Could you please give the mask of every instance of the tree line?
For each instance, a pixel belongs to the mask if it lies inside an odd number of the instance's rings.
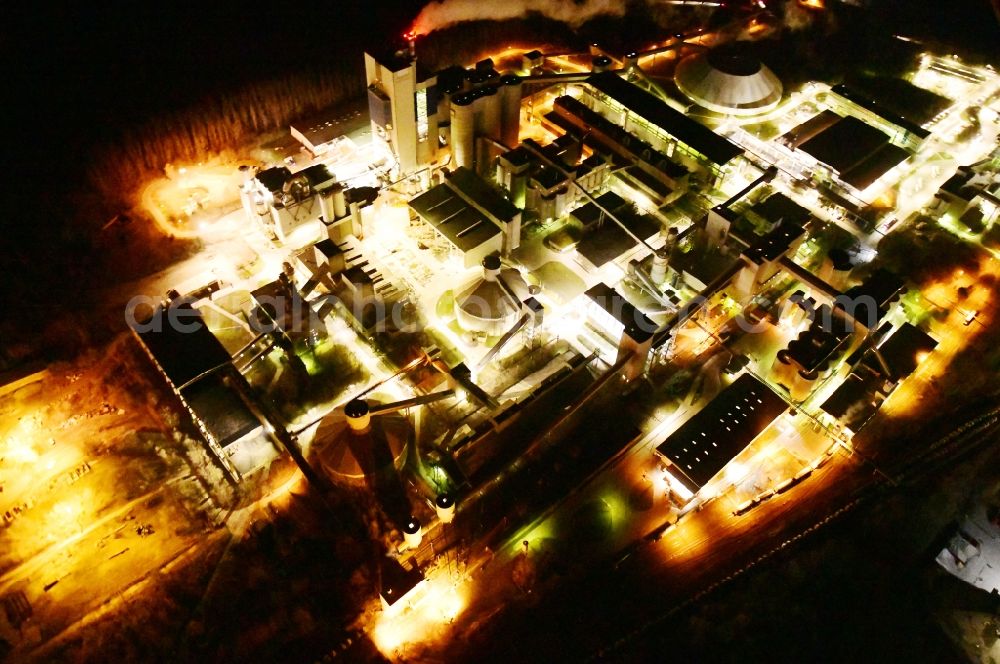
[[[338,67],[319,71],[297,72],[282,78],[254,83],[232,93],[206,98],[186,108],[165,112],[138,125],[123,129],[117,137],[99,148],[87,171],[88,181],[109,204],[119,207],[130,207],[139,186],[150,178],[162,174],[166,163],[199,161],[216,154],[238,150],[260,135],[288,125],[297,118],[359,95],[364,91],[363,73],[355,63],[345,63]]]

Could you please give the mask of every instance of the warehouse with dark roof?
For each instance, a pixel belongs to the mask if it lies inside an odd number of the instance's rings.
[[[746,448],[788,408],[786,402],[757,378],[749,374],[743,374],[704,408],[685,423],[655,449],[668,463],[668,471],[673,478],[693,494],[709,483],[729,462]]]
[[[881,131],[852,116],[834,118],[832,113],[826,112],[794,129],[786,135],[786,141],[830,169],[837,179],[859,191],[863,191],[891,170],[909,158],[910,152],[890,142],[890,137]]]

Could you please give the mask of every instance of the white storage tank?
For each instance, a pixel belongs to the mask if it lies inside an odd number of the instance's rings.
[[[438,495],[435,501],[435,508],[437,516],[442,523],[450,523],[454,520],[456,504],[454,499],[449,493],[443,493]]]
[[[419,546],[422,540],[422,527],[419,521],[416,517],[411,516],[403,528],[404,543],[409,548],[415,548]]]

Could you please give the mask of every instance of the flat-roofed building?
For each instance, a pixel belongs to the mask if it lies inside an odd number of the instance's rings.
[[[244,401],[250,389],[232,364],[230,355],[207,327],[200,313],[189,301],[176,300],[165,307],[158,307],[149,320],[131,325],[131,331],[188,412],[203,438],[208,449],[228,474],[237,482],[279,456],[279,450],[270,440],[262,423]]]
[[[693,495],[697,494],[713,480],[728,463],[756,440],[788,407],[785,401],[759,380],[750,374],[743,374],[700,411],[688,420],[655,449],[667,463],[667,470],[674,484]]]
[[[697,166],[710,172],[714,181],[723,178],[733,164],[744,152],[739,146],[667,104],[661,99],[625,80],[611,71],[589,75],[583,99],[604,105],[604,116],[663,152],[674,161],[686,165]]]
[[[807,127],[812,119],[790,132],[799,137],[793,140],[799,153],[804,153],[829,170],[832,177],[858,192],[862,192],[910,158],[910,152],[903,148],[890,142],[890,136],[859,119],[850,115],[834,119],[825,112],[821,116],[822,122],[813,127]],[[804,141],[800,138],[804,134],[809,136]]]
[[[835,300],[834,306],[848,316],[863,329],[873,330],[877,328],[893,304],[898,301],[906,290],[906,284],[902,279],[887,270],[879,268],[870,274],[861,284],[850,288]]]
[[[318,115],[298,120],[290,125],[290,133],[292,137],[299,141],[314,158],[325,155],[338,146],[344,133],[344,125],[340,119],[331,118],[328,113],[323,115]]]
[[[652,216],[637,212],[633,205],[614,192],[606,192],[597,198],[571,211],[570,220],[580,225],[581,238],[576,245],[576,250],[580,258],[590,270],[596,270],[628,253],[642,242],[647,242],[658,235],[662,228],[662,224]]]
[[[688,190],[689,169],[669,157],[645,141],[591,109],[575,97],[564,95],[554,101],[553,110],[547,117],[556,124],[584,140],[589,147],[609,158],[625,164],[625,168],[618,171],[618,177],[634,188],[642,192],[656,207],[673,200]]]
[[[623,372],[627,380],[632,380],[640,375],[644,369],[651,345],[651,340],[658,327],[654,322],[616,290],[602,282],[585,291],[586,310],[589,318],[601,328],[604,336],[617,345],[616,362],[629,358]]]
[[[893,141],[911,150],[918,150],[925,139],[930,136],[930,132],[914,122],[890,109],[886,104],[851,84],[842,83],[833,87],[831,98],[835,106],[847,113],[858,116],[867,123],[890,135]],[[934,94],[897,79],[889,83],[889,87],[898,86],[907,86],[920,93],[934,97]],[[945,109],[948,104],[947,100],[943,100]]]
[[[766,234],[756,237],[753,242],[742,254],[744,266],[735,280],[734,287],[745,299],[758,293],[782,268],[781,260],[786,257],[795,253],[805,237],[805,228],[791,221],[779,224]]]
[[[935,350],[938,344],[937,340],[909,322],[905,322],[890,336],[879,345],[877,349],[889,370],[888,378],[894,381],[899,381],[913,373],[929,354]]]
[[[857,433],[876,413],[884,401],[901,380],[913,373],[917,368],[937,346],[937,341],[907,321],[875,347],[868,350],[845,380],[820,406],[830,422],[853,434]]]
[[[406,568],[397,559],[389,557],[380,558],[379,571],[379,593],[384,609],[392,606],[412,592],[424,581],[425,577],[418,567]]]
[[[290,280],[282,272],[277,280],[265,284],[252,291],[250,302],[252,308],[248,313],[249,321],[256,332],[276,332],[284,335],[292,342],[303,339],[312,344],[327,333],[325,327],[309,303],[304,299]]]

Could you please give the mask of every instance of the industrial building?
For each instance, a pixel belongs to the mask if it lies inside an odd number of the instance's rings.
[[[366,83],[373,136],[384,143],[396,157],[398,175],[409,175],[431,163],[436,157],[438,149],[438,123],[436,93],[436,77],[419,65],[412,48],[408,51],[374,54],[366,52],[364,56]]]
[[[348,189],[338,182],[326,166],[320,163],[312,165],[295,173],[283,166],[276,166],[255,173],[249,168],[243,167],[244,179],[240,191],[241,202],[248,219],[259,224],[283,243],[297,229],[311,225],[333,238],[340,239],[347,235],[362,235],[362,208],[370,204],[364,188]]]
[[[420,219],[431,226],[448,245],[466,268],[480,264],[487,255],[501,253],[506,256],[519,246],[522,212],[488,183],[467,168],[461,167],[447,175],[442,183],[409,201],[409,205]]]
[[[582,159],[583,140],[565,133],[550,144],[542,145],[529,137],[516,148],[500,154],[497,161],[497,183],[508,192],[513,203],[524,210],[526,216],[544,223],[560,217],[588,192],[600,190],[608,184],[612,164],[597,153]]]
[[[181,299],[160,305],[149,319],[131,326],[130,330],[190,415],[201,434],[208,450],[234,481],[242,480],[278,457],[280,451],[269,438],[263,423],[254,413],[248,402],[249,388],[233,365],[229,354],[206,326],[200,313],[189,300]]]
[[[888,135],[893,142],[911,151],[916,151],[930,134],[928,130],[888,109],[885,104],[872,98],[849,84],[841,83],[832,88],[833,96],[832,100],[834,109],[849,113]]]
[[[667,104],[661,99],[627,81],[613,71],[590,74],[582,98],[585,104],[625,130],[634,134],[675,161],[705,173],[710,185],[725,177],[743,152],[740,147]]]
[[[937,340],[910,323],[906,322],[876,344],[867,349],[863,356],[844,381],[820,406],[823,412],[831,417],[836,425],[852,434],[856,434],[872,417],[899,382],[914,372],[918,367],[937,346]]]
[[[645,368],[645,364],[651,347],[652,337],[659,327],[616,290],[601,282],[584,292],[585,310],[589,319],[593,321],[601,330],[600,334],[612,344],[616,352],[614,362],[627,361],[623,373],[629,381],[637,378]]]
[[[639,213],[633,205],[614,192],[606,192],[595,199],[571,211],[570,219],[580,227],[581,238],[576,245],[576,252],[590,270],[596,270],[617,259],[639,245],[646,243],[661,233],[662,224],[650,215]]]
[[[339,142],[342,136],[342,127],[337,123],[332,121],[325,117],[312,117],[293,123],[290,127],[290,135],[301,143],[304,148],[314,157],[320,157],[328,154]]]
[[[842,116],[830,110],[824,111],[790,131],[785,137],[786,144],[809,157],[817,166],[826,169],[830,178],[848,186],[857,192],[863,192],[908,159],[911,153],[896,144],[892,143],[889,135],[851,115]]]
[[[665,462],[671,483],[680,493],[693,496],[709,485],[725,466],[745,449],[788,408],[784,400],[751,374],[742,374],[701,410],[687,421],[655,449]]]
[[[671,159],[638,137],[589,108],[575,97],[564,95],[554,100],[553,111],[546,117],[556,125],[580,137],[597,152],[618,166],[624,166],[615,173],[629,185],[641,192],[657,207],[674,200],[688,190],[690,172],[687,168]]]
[[[417,60],[412,41],[409,49],[385,54],[365,53],[366,81],[373,134],[387,146],[397,158],[397,175],[405,177],[424,170],[437,161],[441,144],[449,145],[453,166],[469,168],[481,174],[491,166],[494,158],[501,152],[516,147],[519,135],[522,87],[521,79],[514,74],[499,75],[490,59],[478,62],[474,69],[451,67],[434,73],[427,71]]]
[[[950,214],[973,233],[979,233],[994,225],[1000,214],[1000,179],[991,159],[969,166],[960,166],[955,174],[946,180],[935,195],[938,202],[938,212],[945,214]]]

